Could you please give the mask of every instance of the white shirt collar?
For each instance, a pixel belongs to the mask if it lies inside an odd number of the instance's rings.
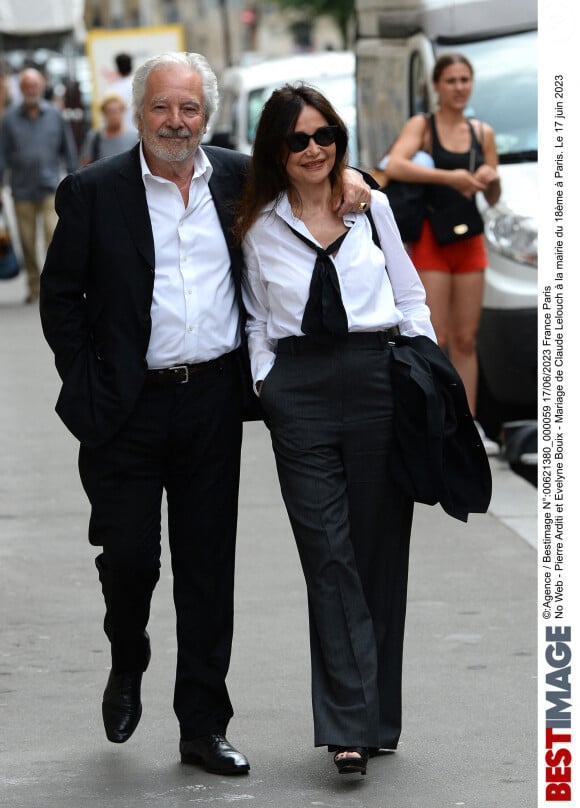
[[[263,209],[263,213],[274,210],[276,214],[293,227],[302,221],[294,216],[287,194],[285,191],[281,197],[267,204]],[[357,214],[353,213],[348,213],[343,216],[343,221],[346,227],[350,227],[355,223]]]
[[[200,146],[194,154],[194,170],[192,180],[200,177],[204,177],[209,184],[213,168],[207,156]],[[143,150],[143,143],[140,139],[139,149],[141,170],[142,177],[144,182],[146,177],[159,179],[163,179],[152,173],[147,163]]]

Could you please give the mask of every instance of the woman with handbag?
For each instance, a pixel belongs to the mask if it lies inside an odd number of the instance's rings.
[[[483,234],[483,223],[475,202],[475,194],[481,191],[489,205],[495,205],[501,193],[494,131],[488,124],[466,118],[465,111],[472,90],[474,74],[471,64],[461,53],[447,53],[439,57],[434,67],[432,79],[440,103],[426,126],[424,114],[413,116],[402,130],[391,150],[386,170],[388,178],[410,183],[420,183],[425,185],[428,211],[418,240],[411,246],[410,253],[424,286],[439,346],[448,348],[449,355],[464,383],[472,416],[476,417],[478,363],[476,343],[483,299],[484,275],[487,259]],[[414,154],[421,149],[433,155],[434,167],[428,168],[412,161]],[[499,452],[498,444],[486,437],[479,423],[478,428],[488,454]]]
[[[401,728],[401,676],[409,546],[414,502],[399,489],[388,469],[393,446],[394,399],[390,370],[395,335],[434,337],[422,285],[402,243],[384,193],[371,191],[372,220],[363,214],[336,215],[336,202],[340,197],[347,150],[347,128],[325,97],[308,85],[286,85],[273,93],[263,109],[256,134],[248,182],[240,206],[236,232],[243,245],[247,265],[242,288],[248,313],[247,334],[254,382],[272,439],[282,494],[291,522],[306,582],[309,614],[315,746],[328,746],[339,773],[366,773],[368,756],[397,746]]]

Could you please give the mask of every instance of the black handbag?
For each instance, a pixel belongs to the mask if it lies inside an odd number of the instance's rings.
[[[483,233],[483,220],[473,198],[464,198],[451,205],[441,208],[429,208],[429,219],[438,245],[445,245]]]
[[[475,202],[475,197],[466,197],[457,193],[458,199],[453,204],[440,208],[428,207],[428,215],[437,243],[442,246],[474,236],[482,233],[484,229],[483,220]],[[470,152],[469,171],[473,174],[475,167],[475,149],[472,143]]]
[[[386,195],[388,199],[403,242],[416,242],[420,236],[423,222],[427,214],[426,186],[421,183],[414,183],[391,180],[382,190]]]
[[[415,242],[420,238],[423,222],[428,213],[427,202],[427,185],[419,183],[391,180],[381,189],[386,195],[388,199],[403,242]],[[430,121],[431,115],[424,115],[425,129]]]

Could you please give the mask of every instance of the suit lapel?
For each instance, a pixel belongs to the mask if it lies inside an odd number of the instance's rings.
[[[139,151],[139,143],[128,153],[126,162],[121,168],[117,177],[116,188],[121,209],[127,223],[128,229],[137,248],[147,263],[148,267],[155,268],[155,255],[153,235],[141,170]]]
[[[209,187],[230,253],[235,247],[231,233],[233,219],[234,205],[238,198],[240,190],[239,186],[240,182],[239,177],[232,174],[231,167],[226,164],[220,154],[211,149],[203,149],[212,165],[212,173],[209,183]]]
[[[150,267],[155,267],[155,256],[153,235],[141,170],[139,151],[139,143],[127,154],[127,158],[117,174],[116,190],[121,208],[134,243]],[[233,173],[227,163],[212,151],[208,156],[212,164],[213,169],[209,187],[230,254],[235,281],[239,281],[240,253],[239,248],[235,245],[231,233],[233,218],[234,204],[239,196],[241,181],[237,171]]]
[[[210,190],[228,249],[231,263],[231,270],[234,281],[237,301],[241,312],[243,307],[241,292],[241,279],[243,262],[241,248],[235,243],[232,232],[232,228],[235,208],[240,195],[243,178],[238,166],[232,163],[229,152],[208,147],[203,149],[212,165],[212,173],[209,184]]]

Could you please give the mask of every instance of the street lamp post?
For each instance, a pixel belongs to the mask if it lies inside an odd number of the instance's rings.
[[[229,22],[227,4],[227,0],[219,0],[219,4],[222,22],[223,36],[224,58],[225,66],[228,67],[232,65],[231,42]]]

